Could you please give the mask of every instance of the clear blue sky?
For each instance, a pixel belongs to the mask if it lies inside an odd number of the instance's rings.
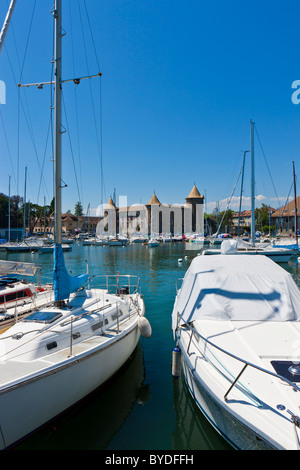
[[[300,106],[292,103],[292,82],[300,79],[299,41],[300,2],[293,0],[287,3],[264,0],[248,2],[237,0],[207,2],[194,0],[63,0],[63,27],[66,33],[63,39],[63,79],[98,73],[98,61],[103,75],[101,80],[102,133],[101,142],[104,182],[103,202],[107,202],[116,187],[117,197],[127,195],[128,203],[147,203],[154,191],[162,203],[183,203],[195,183],[201,193],[206,194],[208,212],[212,211],[217,201],[226,200],[231,195],[242,165],[243,151],[250,147],[250,119],[255,121],[261,147],[256,135],[255,154],[257,206],[263,202],[277,208],[288,196],[292,182],[292,160],[298,174],[300,170]],[[8,193],[8,175],[12,175],[12,194],[24,194],[24,173],[27,165],[27,200],[43,204],[44,196],[48,205],[53,195],[51,145],[47,137],[50,114],[50,87],[20,89],[20,100],[15,82],[30,83],[50,80],[52,52],[52,0],[18,0],[11,25],[0,58],[0,79],[6,83],[6,104],[1,104],[0,135],[0,192]],[[89,203],[93,209],[101,203],[100,153],[95,128],[100,129],[100,87],[98,78],[84,81],[77,87],[72,83],[63,85],[64,101],[67,115],[62,118],[67,131],[63,136],[63,181],[69,186],[63,190],[63,210],[73,209],[80,198],[85,209]],[[247,154],[244,197],[250,197],[250,154]],[[10,1],[2,0],[0,4],[1,27]],[[86,4],[94,41],[93,46],[86,16]],[[234,193],[237,198],[240,192],[240,180]],[[82,24],[79,19],[79,5],[82,15]],[[94,100],[94,115],[90,89]],[[42,167],[44,180],[40,184]],[[250,207],[245,201],[243,208]]]

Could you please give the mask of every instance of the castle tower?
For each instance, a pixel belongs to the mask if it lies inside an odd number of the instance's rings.
[[[146,206],[147,211],[148,215],[148,233],[149,235],[159,233],[159,208],[161,204],[156,195],[155,192],[154,192],[150,200]]]
[[[186,204],[191,206],[191,212],[192,218],[191,222],[192,232],[201,233],[204,231],[204,212],[203,210],[204,196],[200,194],[196,186],[194,185],[189,195],[186,199]]]

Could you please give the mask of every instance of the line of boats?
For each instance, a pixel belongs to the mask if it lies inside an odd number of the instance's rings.
[[[300,290],[290,274],[268,256],[266,250],[242,250],[228,239],[221,243],[220,252],[209,253],[205,250],[193,259],[177,291],[172,314],[172,327],[176,345],[173,352],[172,374],[177,377],[182,373],[192,397],[201,411],[216,430],[236,449],[300,449]],[[61,75],[62,55],[61,0],[55,0],[53,15],[55,27],[54,81],[55,99],[55,173],[55,242],[53,246],[53,282],[49,284],[31,283],[22,277],[37,274],[40,267],[28,263],[0,261],[0,327],[3,331],[0,335],[0,449],[9,448],[72,406],[102,385],[120,369],[136,348],[141,335],[149,338],[152,332],[150,323],[145,316],[145,307],[139,279],[135,276],[119,274],[90,279],[89,273],[70,276],[65,265],[61,232],[61,90],[63,82]]]

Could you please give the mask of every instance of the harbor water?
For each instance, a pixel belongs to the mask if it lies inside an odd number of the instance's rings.
[[[152,336],[148,338],[141,337],[139,345],[134,353],[124,366],[108,383],[71,409],[19,444],[15,449],[38,450],[163,450],[225,450],[231,448],[209,424],[193,402],[182,378],[172,378],[172,350],[175,345],[171,325],[171,317],[176,291],[176,280],[183,277],[193,257],[197,256],[198,251],[188,250],[185,243],[165,243],[152,249],[141,244],[133,244],[125,247],[113,246],[84,246],[74,243],[71,251],[65,253],[66,266],[73,275],[82,274],[88,268],[90,276],[115,273],[136,275],[140,278],[146,311],[146,316],[152,325]],[[51,253],[11,253],[1,252],[0,259],[27,261],[42,264],[42,275],[51,281],[53,262]],[[282,266],[296,276],[298,267],[296,260]],[[55,399],[59,399],[59,388]],[[45,407],[51,405],[45,401]]]

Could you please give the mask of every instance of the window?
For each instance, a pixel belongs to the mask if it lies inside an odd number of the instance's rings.
[[[41,323],[51,323],[53,322],[62,316],[62,314],[60,313],[48,311],[38,311],[29,315],[22,320],[23,321],[28,322],[26,321],[31,321]]]

